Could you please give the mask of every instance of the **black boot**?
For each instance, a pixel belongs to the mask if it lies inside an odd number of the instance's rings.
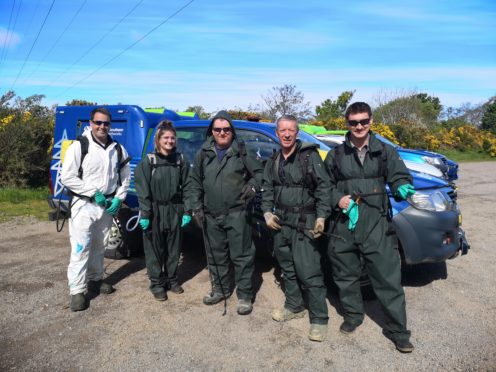
[[[70,307],[71,311],[75,312],[78,311],[82,311],[88,308],[88,302],[85,295],[82,293],[77,293],[79,294],[71,295]]]

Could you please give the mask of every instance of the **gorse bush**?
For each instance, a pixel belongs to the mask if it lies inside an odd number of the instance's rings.
[[[50,109],[41,105],[42,96],[32,96],[25,99],[17,98],[12,106],[8,103],[15,99],[13,92],[9,92],[0,98],[0,187],[37,187],[46,185],[51,155],[51,150],[53,142],[53,114]]]

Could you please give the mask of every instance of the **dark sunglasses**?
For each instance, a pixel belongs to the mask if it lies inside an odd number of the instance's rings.
[[[98,126],[101,126],[102,124],[106,127],[110,126],[110,121],[93,121],[92,119],[92,122]]]
[[[348,125],[353,126],[357,126],[359,124],[363,125],[361,126],[365,126],[369,124],[370,124],[370,118],[366,118],[368,119],[356,120],[348,120]]]
[[[229,127],[226,127],[222,128],[213,128],[211,129],[217,133],[221,133],[223,131],[225,133],[229,133],[231,132],[231,128]]]

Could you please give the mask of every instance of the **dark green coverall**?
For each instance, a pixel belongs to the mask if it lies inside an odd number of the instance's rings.
[[[388,214],[388,195],[365,196],[358,201],[359,217],[355,230],[351,233],[348,229],[348,217],[339,210],[338,203],[343,196],[358,193],[386,192],[385,186],[386,181],[395,195],[399,186],[412,182],[412,177],[397,152],[392,146],[382,143],[370,132],[368,148],[362,165],[358,156],[357,149],[351,144],[349,131],[344,144],[328,153],[325,164],[330,173],[332,189],[331,198],[331,205],[334,209],[329,227],[331,235],[328,247],[328,255],[331,262],[334,281],[339,289],[340,300],[344,310],[344,320],[358,326],[363,322],[364,314],[363,302],[360,289],[361,261],[362,257],[374,291],[386,315],[384,334],[392,340],[409,339],[410,333],[406,327],[406,315],[404,291],[401,285],[401,266],[396,237],[391,229],[391,224]],[[335,167],[333,159],[337,151],[342,153],[340,164]]]
[[[245,158],[254,178],[244,166],[239,149],[234,129],[231,125],[234,138],[224,157],[219,161],[215,148],[215,141],[211,134],[212,123],[207,131],[207,138],[195,158],[190,178],[191,184],[191,205],[193,211],[203,209],[205,217],[204,232],[207,239],[207,257],[213,281],[214,292],[228,296],[230,287],[229,272],[229,257],[233,264],[234,268],[236,291],[238,299],[252,300],[253,296],[252,278],[254,270],[255,249],[252,244],[251,231],[245,204],[241,198],[243,187],[248,184],[259,190],[263,171],[261,163],[247,154]]]
[[[274,250],[283,274],[285,290],[285,308],[293,312],[299,312],[305,309],[304,295],[308,303],[310,323],[317,324],[328,324],[328,312],[326,300],[326,292],[321,264],[321,255],[319,251],[317,242],[310,233],[314,228],[316,218],[326,218],[330,212],[330,184],[329,177],[315,145],[301,142],[297,140],[295,151],[285,161],[280,151],[276,157],[268,160],[265,167],[263,182],[262,209],[264,213],[269,212],[276,214],[279,218],[282,229],[274,232]],[[306,148],[312,148],[302,155],[311,154],[308,158],[308,164],[301,162],[298,153]],[[302,174],[302,164],[305,164],[307,175]]]
[[[144,250],[147,270],[150,281],[150,289],[152,293],[159,292],[177,284],[177,269],[180,257],[181,241],[181,222],[184,210],[191,210],[183,205],[183,195],[188,191],[190,164],[176,152],[166,156],[156,152],[155,157],[156,165],[152,177],[152,167],[149,159],[146,155],[135,169],[135,185],[138,198],[141,217],[150,219],[150,228],[143,233]]]

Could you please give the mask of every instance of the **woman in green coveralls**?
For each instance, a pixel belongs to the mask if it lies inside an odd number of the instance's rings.
[[[190,213],[184,212],[189,210],[184,204],[184,195],[188,188],[188,177],[190,165],[176,149],[176,132],[170,121],[162,121],[158,126],[154,139],[155,151],[144,157],[135,170],[135,185],[139,203],[140,215],[139,223],[143,231],[143,240],[147,271],[150,281],[150,290],[157,301],[167,301],[167,290],[178,294],[185,292],[178,282],[177,271],[180,256],[181,238],[181,228],[187,225],[191,219]]]

